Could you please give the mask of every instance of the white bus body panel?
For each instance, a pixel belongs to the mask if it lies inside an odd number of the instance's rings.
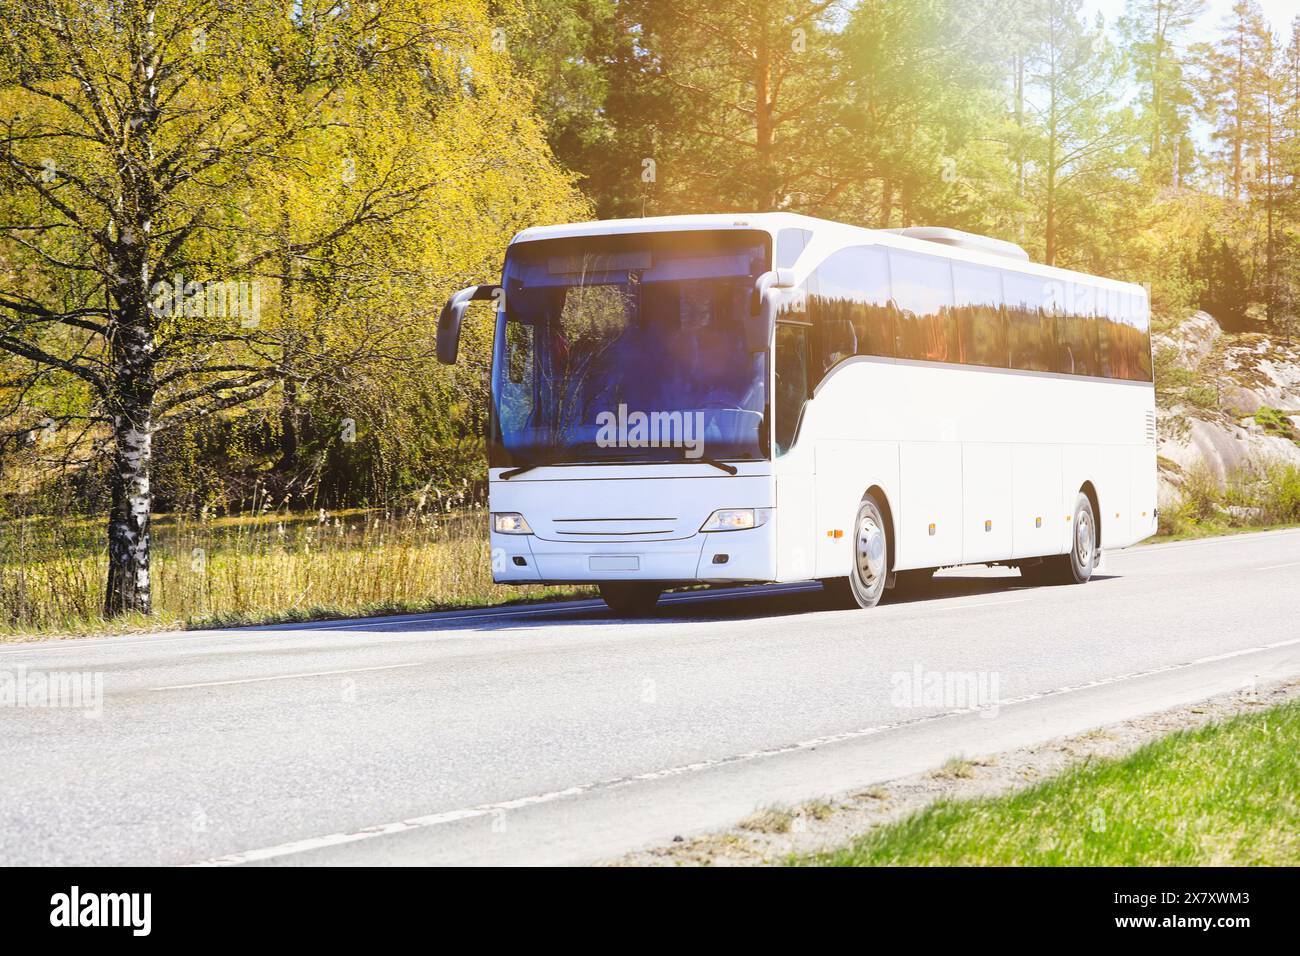
[[[1012,445],[1003,443],[964,443],[962,447],[963,507],[963,534],[962,563],[977,563],[1006,559],[1013,552],[1013,529],[1016,510],[1014,501]]]
[[[1011,481],[1013,504],[1012,558],[1038,557],[1065,552],[1067,545],[1066,527],[1060,513],[1061,502],[1058,489],[1062,487],[1061,468],[1062,453],[1059,445],[1018,444],[1013,446]]]
[[[1075,497],[1087,484],[1094,488],[1103,548],[1125,547],[1155,532],[1155,448],[1145,434],[1146,413],[1154,408],[1154,392],[1146,383],[858,357],[847,360],[829,374],[806,407],[796,449],[807,442],[816,448],[818,513],[818,577],[848,574],[850,545],[826,535],[838,528],[851,535],[851,518],[864,493],[874,485],[883,489],[895,524],[895,570],[1007,560],[1066,552]]]

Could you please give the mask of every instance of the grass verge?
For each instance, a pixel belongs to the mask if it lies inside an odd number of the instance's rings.
[[[1300,865],[1300,701],[1160,738],[1122,759],[1089,761],[1041,783],[1009,795],[969,801],[942,800],[901,821],[880,828],[836,850],[791,859],[793,864],[849,866],[902,865],[1051,865],[1135,866],[1202,865]]]
[[[595,590],[570,587],[510,587],[494,584],[484,511],[438,514],[357,510],[331,513],[266,513],[207,519],[162,515],[153,524],[153,617],[128,616],[106,621],[100,612],[107,561],[99,521],[69,517],[17,517],[0,521],[0,641],[92,634],[131,633],[168,629],[300,622],[362,616],[481,607],[560,597],[591,596]]]

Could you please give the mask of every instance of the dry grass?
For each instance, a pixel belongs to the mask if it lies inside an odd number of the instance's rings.
[[[153,577],[155,616],[104,621],[100,613],[106,569],[103,523],[100,519],[17,516],[0,521],[0,639],[145,629],[286,621],[500,603],[508,600],[576,593],[574,588],[508,588],[493,583],[484,511],[437,514],[409,512],[360,511],[309,514],[267,513],[207,520],[164,515],[155,520]]]
[[[740,823],[738,828],[760,833],[780,834],[789,832],[795,819],[795,813],[787,808],[779,807],[764,807]]]

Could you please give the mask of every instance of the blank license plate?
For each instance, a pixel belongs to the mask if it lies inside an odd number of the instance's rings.
[[[640,569],[639,556],[633,555],[602,555],[589,557],[589,571],[636,571]]]

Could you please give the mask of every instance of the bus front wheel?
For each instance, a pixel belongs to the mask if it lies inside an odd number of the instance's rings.
[[[653,584],[638,582],[608,582],[599,584],[600,595],[610,610],[621,616],[645,616],[652,613],[662,592],[662,588]]]
[[[869,494],[862,500],[855,520],[852,544],[852,563],[848,577],[824,582],[824,586],[838,606],[869,608],[878,605],[884,593],[888,570],[889,549],[887,525],[882,508],[873,495]]]

